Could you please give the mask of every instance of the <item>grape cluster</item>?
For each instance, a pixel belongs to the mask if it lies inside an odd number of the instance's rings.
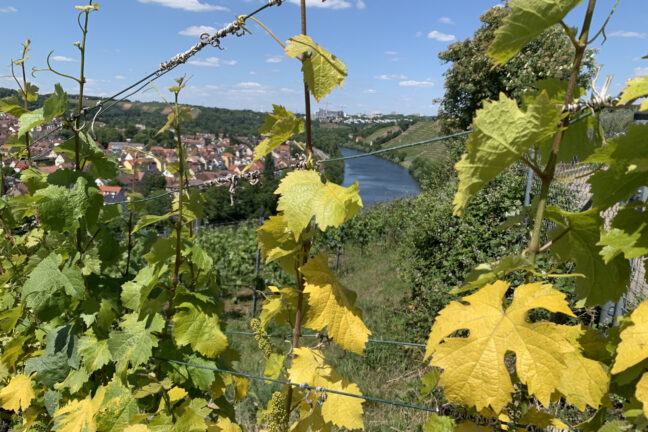
[[[266,360],[270,358],[271,355],[274,351],[274,347],[269,338],[260,320],[255,318],[251,320],[250,324],[255,335],[255,338],[258,344],[259,349],[263,352]]]

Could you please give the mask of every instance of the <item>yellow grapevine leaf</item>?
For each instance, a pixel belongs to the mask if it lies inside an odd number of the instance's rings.
[[[267,137],[256,147],[253,161],[243,171],[247,171],[254,162],[264,157],[293,136],[304,132],[304,120],[296,117],[293,113],[286,110],[283,106],[273,105],[273,113],[268,114],[263,124],[259,130],[260,134]]]
[[[630,80],[626,83],[627,87],[623,91],[619,101],[617,105],[623,105],[633,101],[639,98],[648,97],[648,75],[644,75]],[[641,111],[648,110],[648,99],[642,102],[639,110]]]
[[[97,413],[97,403],[89,397],[83,400],[72,400],[66,405],[55,412],[53,417],[54,421],[54,431],[63,432],[95,432],[97,428],[95,417]]]
[[[278,261],[279,265],[288,273],[294,275],[295,269],[294,258],[299,249],[298,243],[289,228],[283,215],[270,216],[262,226],[257,229],[257,240],[263,257],[267,263]]]
[[[314,387],[321,387],[348,393],[362,395],[356,384],[347,382],[329,365],[321,351],[307,348],[298,348],[294,350],[295,356],[289,371],[290,381],[298,383],[305,383]],[[364,399],[354,398],[332,394],[327,394],[326,400],[323,402],[321,410],[323,420],[338,427],[351,430],[356,429],[365,430],[362,416],[363,412],[362,404],[364,403]],[[311,392],[310,398],[315,399],[319,397]],[[302,400],[301,405],[311,406]]]
[[[207,431],[210,432],[242,432],[241,428],[226,417],[219,417],[217,422],[209,425]]]
[[[615,363],[611,371],[613,375],[621,372],[648,358],[648,345],[646,342],[648,339],[648,301],[643,301],[632,313],[630,319],[633,324],[623,330],[620,335],[621,341],[618,346]]]
[[[568,12],[582,2],[582,0],[515,0],[509,4],[511,11],[510,15],[505,18],[502,25],[495,33],[495,38],[487,53],[496,65],[504,64],[525,46],[545,30],[558,23],[566,16]]]
[[[559,419],[551,414],[539,410],[533,406],[521,417],[518,423],[526,425],[533,425],[537,427],[544,428],[569,429],[569,427]],[[521,428],[519,430],[527,430]]]
[[[643,375],[639,382],[637,383],[635,396],[643,405],[643,411],[645,416],[648,417],[648,372],[643,374]]]
[[[335,88],[339,85],[341,88],[349,70],[344,63],[338,58],[314,42],[309,36],[303,35],[299,35],[292,38],[287,41],[285,50],[287,55],[293,58],[303,56],[303,62],[302,71],[304,74],[304,79],[313,95],[318,102]]]
[[[342,348],[359,354],[363,352],[371,331],[367,328],[362,320],[362,312],[359,308],[355,307],[356,293],[342,286],[328,266],[328,261],[326,253],[320,253],[300,268],[306,283],[304,290],[308,304],[307,319],[303,326],[320,331],[326,327],[328,335]]]
[[[462,216],[470,199],[487,183],[521,157],[533,146],[543,142],[557,132],[558,123],[562,116],[561,108],[552,103],[546,91],[542,91],[528,107],[526,112],[519,109],[516,102],[501,92],[499,101],[484,103],[484,108],[477,111],[473,124],[473,132],[466,144],[468,151],[455,166],[459,176],[459,186],[453,202],[455,216]]]
[[[610,380],[608,370],[601,362],[586,358],[576,351],[565,354],[565,361],[567,369],[563,371],[558,389],[565,397],[568,403],[578,408],[579,410],[584,411],[588,405],[592,407],[597,408],[601,405],[603,398],[607,394]]]
[[[30,377],[24,374],[12,377],[12,378],[8,385],[0,390],[0,407],[6,410],[18,412],[20,410],[26,410],[30,405],[35,396],[31,386],[31,381]]]
[[[125,428],[123,432],[150,432],[150,430],[146,425],[142,424],[137,424],[135,425],[131,425]]]
[[[290,324],[296,312],[298,300],[298,291],[294,288],[286,288],[280,289],[274,286],[268,286],[269,290],[275,295],[269,295],[264,302],[259,318],[263,327],[266,328],[269,322],[274,319],[276,325]]]
[[[291,172],[283,179],[275,193],[281,195],[278,202],[278,211],[283,212],[283,217],[288,228],[297,240],[313,218],[321,230],[325,230],[329,226],[337,227],[354,215],[362,208],[362,201],[358,192],[358,186],[357,182],[347,188],[343,187],[331,182],[322,183],[319,172],[309,170]]]
[[[444,369],[439,384],[451,402],[474,406],[479,410],[490,407],[497,413],[510,401],[513,388],[505,362],[506,353],[510,351],[516,353],[516,371],[520,381],[528,386],[529,393],[535,395],[543,405],[548,406],[552,394],[560,385],[566,361],[565,353],[576,350],[567,338],[567,327],[545,322],[530,323],[528,319],[529,310],[538,308],[574,316],[565,299],[565,295],[547,284],[537,283],[522,285],[516,289],[512,303],[505,311],[502,300],[510,284],[498,281],[485,287],[471,295],[463,298],[463,303],[453,301],[438,315],[429,337],[426,350],[426,359],[431,358],[430,364]],[[470,331],[468,337],[449,337],[462,328]]]

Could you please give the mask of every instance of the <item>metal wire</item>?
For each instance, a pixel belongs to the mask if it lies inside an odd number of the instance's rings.
[[[426,347],[426,345],[421,343],[408,342],[396,341],[377,339],[373,339],[369,338],[368,342],[372,343],[381,344],[401,345],[405,346],[422,347]],[[223,331],[224,334],[235,335],[254,336],[255,334],[251,332],[239,331]],[[315,337],[313,338],[327,337],[326,335],[322,334],[304,334],[300,337]],[[286,338],[286,336],[281,334],[269,334],[268,337],[281,338]]]

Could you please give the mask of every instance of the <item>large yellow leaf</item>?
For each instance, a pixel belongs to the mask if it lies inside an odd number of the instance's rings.
[[[18,412],[20,410],[26,410],[30,405],[35,396],[31,386],[31,379],[26,375],[22,374],[13,377],[8,385],[0,390],[0,407],[6,410]]]
[[[294,275],[295,271],[295,257],[300,248],[283,215],[270,216],[257,231],[257,240],[263,257],[267,263],[278,261],[279,265],[287,272]]]
[[[643,301],[633,312],[630,317],[633,324],[623,330],[620,335],[621,341],[618,346],[615,363],[611,371],[614,374],[620,373],[642,361],[648,357],[648,301]]]
[[[95,418],[97,413],[98,403],[89,397],[83,400],[73,400],[63,407],[56,411],[53,417],[54,421],[54,431],[63,432],[93,432],[97,431],[97,426]]]
[[[298,348],[294,350],[295,356],[289,371],[290,381],[298,383],[305,383],[314,387],[321,387],[348,393],[362,395],[356,384],[347,382],[329,365],[321,351],[307,348]],[[362,399],[332,394],[327,394],[326,400],[323,402],[321,410],[323,420],[338,427],[351,430],[356,429],[364,430]],[[311,393],[310,398],[314,400],[318,397]],[[302,400],[301,405],[307,404]]]
[[[299,35],[292,38],[287,41],[285,51],[287,55],[294,58],[302,56],[303,62],[302,71],[304,74],[304,79],[313,95],[318,102],[332,90],[338,86],[342,86],[347,74],[348,70],[345,64],[338,58],[314,42],[309,36],[303,35]]]
[[[487,183],[521,157],[533,146],[542,143],[557,132],[558,123],[562,115],[561,108],[552,103],[547,93],[543,90],[528,107],[526,112],[519,109],[516,102],[501,92],[499,101],[484,103],[484,108],[479,110],[473,122],[473,132],[466,144],[468,151],[455,166],[459,175],[459,186],[453,202],[455,216],[462,216],[470,199]]]
[[[308,304],[307,319],[303,326],[319,331],[326,327],[328,335],[342,348],[359,354],[363,352],[371,331],[367,328],[362,320],[362,312],[359,308],[355,307],[356,293],[342,286],[328,266],[326,253],[320,253],[300,268],[306,283],[304,290]]]
[[[639,382],[637,383],[635,396],[643,405],[643,411],[645,416],[648,417],[648,372],[645,372]]]
[[[432,365],[444,369],[439,384],[451,402],[474,406],[479,410],[490,407],[497,413],[510,401],[513,388],[505,362],[507,351],[516,354],[516,372],[521,382],[527,385],[528,391],[547,407],[551,396],[561,385],[563,372],[567,369],[567,353],[573,353],[577,348],[568,341],[569,327],[546,322],[531,323],[527,317],[530,310],[540,308],[553,312],[574,316],[565,299],[565,295],[548,285],[537,283],[523,285],[516,288],[512,304],[505,310],[503,304],[504,296],[509,286],[506,282],[498,281],[465,298],[462,303],[453,302],[440,312],[433,327],[427,344],[426,355]],[[469,330],[468,337],[450,337],[459,330]]]
[[[210,432],[242,432],[241,428],[226,417],[219,417],[217,422],[209,425],[207,431]]]
[[[343,187],[331,182],[322,183],[319,172],[309,170],[291,172],[283,179],[275,193],[281,195],[278,202],[278,210],[283,213],[283,217],[287,227],[297,240],[303,230],[308,226],[313,218],[321,230],[325,230],[329,226],[337,227],[358,212],[362,206],[362,201],[359,195],[357,182],[347,188]]]

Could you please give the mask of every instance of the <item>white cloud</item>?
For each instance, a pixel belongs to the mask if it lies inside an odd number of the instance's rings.
[[[68,57],[57,55],[51,57],[52,60],[62,62],[75,62],[78,60],[71,58]]]
[[[220,59],[216,57],[210,57],[203,60],[190,60],[188,63],[195,66],[208,67],[220,67]]]
[[[280,91],[284,93],[298,93],[298,91],[293,89],[287,88],[281,88]]]
[[[376,92],[376,90],[374,89],[367,89],[363,91],[363,93],[368,94],[375,94]]]
[[[427,36],[428,38],[443,42],[449,42],[455,40],[455,36],[451,34],[447,34],[440,32],[436,30],[432,30]]]
[[[366,8],[366,5],[363,0],[357,0],[356,5],[357,8],[362,10]]]
[[[385,51],[385,54],[388,55],[393,56],[398,55],[398,52],[394,51]]]
[[[326,8],[333,9],[344,9],[352,7],[352,5],[349,1],[345,0],[327,0],[325,3],[320,0],[305,0],[308,7]],[[296,5],[300,5],[300,0],[287,0],[291,3]],[[364,3],[360,0],[358,3],[358,8],[362,8],[361,4],[364,5]]]
[[[443,24],[447,24],[452,25],[450,24],[455,24],[453,20],[452,22],[452,19],[448,17],[440,17],[438,20],[438,22]]]
[[[241,82],[235,85],[235,87],[239,88],[248,89],[257,88],[261,88],[262,86],[260,83],[256,82]]]
[[[223,62],[222,63],[227,66],[233,66],[237,64],[239,62],[235,60],[223,60]]]
[[[141,3],[152,3],[167,7],[178,9],[182,9],[188,11],[198,12],[209,11],[228,11],[229,9],[223,6],[211,5],[206,3],[202,3],[198,0],[137,0]]]
[[[122,80],[126,79],[126,77],[122,75],[117,75],[113,78],[118,80]]]
[[[638,67],[634,68],[634,72],[635,76],[641,76],[648,75],[648,66],[644,66],[646,67]]]
[[[282,62],[283,58],[282,56],[272,56],[266,59],[267,64],[268,63],[278,63]]]
[[[407,79],[407,76],[400,74],[393,74],[387,75],[389,74],[385,74],[374,77],[375,79],[386,80],[403,80]]]
[[[615,37],[634,38],[645,39],[647,35],[645,34],[647,33],[642,33],[630,31],[616,31],[609,34],[608,35],[608,36]]]
[[[434,84],[431,80],[427,79],[428,80],[422,81],[408,80],[399,82],[399,86],[406,87],[428,88],[434,86]]]
[[[216,33],[217,29],[211,26],[199,25],[201,26],[191,26],[179,32],[180,35],[197,37],[205,33],[211,34]]]
[[[2,8],[0,8],[0,13],[10,13],[17,12],[17,10],[15,7],[9,6],[8,7]]]

